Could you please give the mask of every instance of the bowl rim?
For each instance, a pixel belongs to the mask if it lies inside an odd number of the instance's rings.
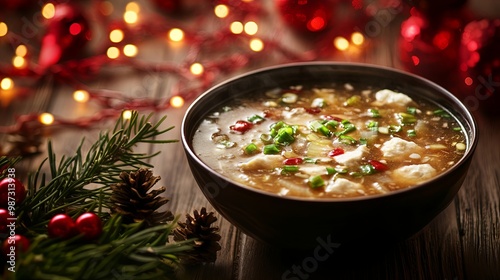
[[[342,202],[353,202],[379,199],[383,199],[414,191],[432,183],[447,175],[452,172],[467,161],[472,157],[478,143],[478,127],[477,122],[474,116],[460,100],[448,90],[434,82],[415,74],[403,70],[377,64],[357,62],[325,61],[310,61],[308,62],[296,62],[273,65],[252,70],[227,79],[207,89],[191,102],[183,117],[181,125],[181,142],[185,150],[193,160],[195,160],[206,171],[238,187],[251,192],[265,196],[294,201],[321,203]],[[223,175],[214,170],[199,158],[193,150],[190,144],[193,141],[186,139],[186,133],[187,119],[190,114],[198,104],[215,90],[233,82],[251,76],[266,72],[279,70],[284,68],[303,67],[309,66],[319,66],[356,67],[370,69],[378,69],[408,76],[446,96],[455,105],[459,107],[460,114],[463,118],[471,126],[470,135],[466,135],[469,144],[463,156],[450,168],[429,180],[406,188],[387,192],[387,193],[363,196],[335,198],[302,197],[294,196],[283,196],[267,191],[254,188],[238,182]]]

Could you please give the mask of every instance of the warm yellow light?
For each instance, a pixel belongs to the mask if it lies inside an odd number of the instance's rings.
[[[242,33],[244,28],[242,23],[238,21],[235,21],[230,24],[230,29],[233,34],[240,34]]]
[[[24,57],[20,56],[15,56],[12,61],[13,66],[16,68],[22,68],[26,66],[26,59],[25,61]]]
[[[184,38],[184,33],[181,29],[177,28],[174,28],[169,31],[169,35],[168,35],[170,40],[175,42],[179,42],[183,40]]]
[[[26,46],[21,44],[22,45],[20,45],[16,48],[15,53],[16,55],[22,57],[26,56],[28,51]]]
[[[264,46],[264,44],[262,40],[255,38],[250,41],[250,49],[256,52],[259,52],[263,50]]]
[[[175,96],[170,99],[170,103],[172,107],[179,108],[183,106],[184,104],[184,99],[182,97],[178,96]]]
[[[99,3],[99,10],[104,16],[108,16],[112,14],[114,9],[114,7],[112,3],[108,1],[104,1]]]
[[[358,45],[358,46],[363,44],[365,39],[362,33],[358,32],[355,32],[351,34],[351,40],[353,44]]]
[[[108,58],[113,59],[115,59],[119,57],[120,53],[119,49],[115,47],[109,47],[107,51],[107,54]]]
[[[47,3],[47,4],[43,6],[42,11],[42,16],[47,19],[50,19],[54,17],[55,13],[55,7],[53,3]]]
[[[249,35],[255,35],[258,31],[258,27],[257,23],[253,21],[250,21],[245,23],[244,28],[245,33],[247,33]]]
[[[41,123],[45,125],[51,125],[54,121],[54,116],[52,114],[48,113],[42,113],[39,117],[40,124]]]
[[[138,3],[134,2],[129,2],[126,6],[125,10],[127,11],[131,11],[137,13],[141,12],[140,11],[140,7]]]
[[[87,91],[83,90],[75,90],[73,94],[73,99],[78,102],[80,103],[84,103],[88,101],[90,97],[89,93]]]
[[[129,24],[133,24],[137,22],[138,20],[138,13],[134,11],[126,11],[123,16],[124,21]]]
[[[229,8],[225,5],[223,4],[219,4],[214,8],[214,12],[216,16],[220,18],[224,18],[228,16],[229,12]]]
[[[336,48],[341,51],[344,51],[348,49],[349,47],[349,41],[343,37],[339,37],[341,36],[335,38],[333,43],[334,43],[335,48]]]
[[[191,73],[195,75],[200,75],[204,72],[204,68],[202,64],[198,63],[193,63],[190,68]]]
[[[111,31],[109,35],[109,38],[111,42],[116,43],[121,42],[124,38],[124,32],[122,30],[118,29],[115,29]]]
[[[130,110],[126,110],[122,112],[122,118],[126,120],[127,120],[131,119],[132,115],[132,111]]]
[[[131,44],[128,44],[123,47],[123,52],[125,56],[130,57],[135,57],[138,53],[138,49],[135,45]]]
[[[13,80],[7,77],[4,77],[0,82],[0,88],[3,90],[9,90],[13,88],[14,87],[14,83]]]
[[[0,22],[0,37],[1,37],[5,36],[8,32],[8,27],[6,23],[2,22]]]

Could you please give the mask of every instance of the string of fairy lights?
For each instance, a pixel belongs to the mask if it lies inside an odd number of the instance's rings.
[[[69,85],[74,88],[72,95],[74,101],[80,103],[96,102],[102,107],[101,111],[91,116],[74,120],[61,118],[49,112],[33,113],[17,117],[16,123],[0,127],[0,133],[22,135],[43,129],[44,125],[56,128],[70,127],[89,128],[104,120],[117,117],[122,113],[124,118],[130,117],[133,110],[144,110],[157,111],[180,107],[214,84],[218,75],[241,69],[253,61],[266,61],[271,54],[280,54],[282,62],[313,60],[326,55],[321,50],[295,51],[275,37],[268,38],[260,32],[259,23],[266,15],[267,11],[258,1],[248,0],[239,1],[221,1],[212,5],[212,14],[199,15],[205,17],[215,17],[222,23],[220,28],[209,32],[184,26],[177,21],[170,21],[160,14],[152,15],[145,11],[139,2],[133,1],[127,3],[121,18],[107,24],[107,40],[98,49],[102,49],[89,57],[58,62],[54,67],[48,67],[41,71],[31,57],[36,56],[36,49],[21,43],[15,47],[10,66],[0,65],[0,97],[2,107],[8,106],[20,96],[26,97],[36,92],[32,89],[16,84],[17,79],[39,79],[47,74],[56,75],[56,80]],[[177,86],[173,86],[169,96],[163,99],[155,99],[146,97],[138,99],[129,97],[124,93],[105,89],[91,88],[78,80],[78,75],[93,67],[97,69],[115,66],[126,66],[145,71],[164,72],[176,76],[179,80]],[[152,37],[159,38],[164,37],[170,46],[191,49],[191,54],[182,63],[164,62],[151,63],[142,61],[138,58],[145,31]],[[332,51],[348,54],[362,51],[366,43],[366,37],[361,33],[356,31],[346,36],[334,36],[330,42]],[[201,60],[197,55],[202,49],[220,53],[228,50],[221,46],[239,46],[238,51],[233,50],[221,59]],[[116,11],[112,1],[94,1],[93,4],[98,5],[99,17],[108,18]],[[46,21],[50,21],[55,15],[59,4],[47,3],[41,7],[41,14]],[[84,27],[80,23],[76,22],[69,26],[69,33],[77,37]],[[0,40],[11,35],[8,24],[0,21]],[[325,23],[316,19],[316,27]],[[196,85],[186,89],[185,84]],[[327,57],[334,57],[330,52]]]

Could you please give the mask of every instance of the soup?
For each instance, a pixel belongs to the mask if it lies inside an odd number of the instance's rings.
[[[374,195],[411,187],[431,179],[453,166],[465,153],[467,143],[461,125],[450,112],[431,102],[388,89],[363,88],[357,89],[350,84],[309,87],[301,86],[275,89],[253,95],[247,99],[237,99],[208,114],[194,135],[193,148],[199,158],[216,171],[233,180],[254,188],[286,196],[321,198],[336,198]]]

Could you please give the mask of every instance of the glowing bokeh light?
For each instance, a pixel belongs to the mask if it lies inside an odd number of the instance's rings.
[[[126,11],[123,16],[124,21],[129,24],[133,24],[137,22],[138,20],[138,13],[134,11]]]
[[[415,56],[412,56],[411,58],[414,65],[417,66],[419,65],[420,61],[419,57]]]
[[[127,11],[136,12],[134,13],[139,13],[140,11],[140,7],[138,3],[134,2],[130,2],[126,5],[125,10]]]
[[[27,55],[28,50],[26,46],[21,44],[22,45],[20,45],[16,48],[15,53],[18,56],[23,57]]]
[[[467,76],[464,80],[465,84],[468,86],[472,85],[473,83],[473,82],[472,78],[468,77]]]
[[[258,26],[256,22],[252,21],[249,21],[245,23],[244,28],[244,32],[249,35],[255,35],[258,31]]]
[[[183,106],[185,101],[184,100],[181,96],[173,96],[170,100],[170,102],[171,106],[175,108],[179,108]]]
[[[131,119],[132,115],[132,111],[130,110],[124,110],[122,113],[122,118],[126,120],[127,120]]]
[[[123,47],[123,52],[125,56],[130,57],[135,57],[138,53],[138,49],[135,45],[131,44],[128,44]]]
[[[7,77],[4,77],[0,82],[0,88],[3,90],[9,90],[13,88],[14,86],[14,81],[11,79]]]
[[[108,58],[113,59],[114,59],[118,58],[120,54],[120,50],[118,48],[114,47],[109,47],[107,50],[106,55],[107,53]]]
[[[113,29],[109,34],[109,38],[111,42],[116,43],[121,42],[124,38],[124,32],[120,29]]]
[[[15,56],[12,61],[12,65],[16,68],[23,68],[27,66],[27,64],[25,58],[21,56]]]
[[[202,64],[198,63],[193,63],[190,67],[190,72],[195,75],[200,75],[204,72],[204,68]]]
[[[348,40],[343,37],[340,36],[335,38],[333,43],[336,49],[341,50],[339,51],[344,51],[348,49],[350,44]]]
[[[114,10],[114,8],[113,4],[109,1],[103,1],[99,3],[99,10],[104,16],[108,16],[112,14]]]
[[[41,113],[43,114],[39,115],[39,119],[40,123],[44,124],[45,125],[49,125],[53,124],[54,120],[54,116],[52,114],[48,113]]]
[[[81,103],[86,103],[90,98],[90,96],[88,92],[84,90],[75,90],[73,94],[73,99],[78,102]]]
[[[220,4],[216,6],[215,5],[214,11],[215,15],[220,18],[224,18],[228,16],[229,12],[229,8],[225,5],[224,4]]]
[[[2,22],[0,22],[0,37],[1,37],[5,36],[8,32],[8,27],[6,23]]]
[[[351,41],[354,45],[358,45],[358,46],[363,44],[365,40],[365,38],[363,34],[359,32],[355,32],[351,34]]]
[[[249,45],[251,50],[255,52],[259,52],[263,50],[264,46],[264,45],[263,41],[257,38],[251,40]]]
[[[243,32],[244,28],[242,23],[238,21],[235,21],[230,24],[230,29],[233,34],[241,34]]]
[[[317,16],[308,21],[306,26],[308,30],[314,32],[322,30],[326,26],[326,22],[324,18],[320,16]]]
[[[181,29],[177,28],[174,28],[169,31],[168,36],[171,41],[178,42],[182,41],[184,38],[184,33]]]
[[[55,7],[53,3],[46,3],[48,4],[44,5],[41,12],[42,12],[42,16],[47,19],[50,19],[54,17],[55,13]]]
[[[82,30],[82,26],[78,23],[72,23],[69,28],[69,31],[71,35],[78,35]]]

